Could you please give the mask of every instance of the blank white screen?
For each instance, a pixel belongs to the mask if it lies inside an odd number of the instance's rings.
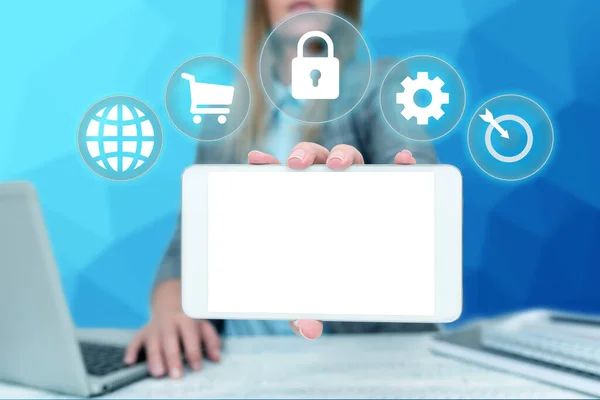
[[[430,172],[210,172],[208,179],[208,311],[238,313],[298,313],[352,315],[433,315],[435,302],[434,261],[434,174]]]

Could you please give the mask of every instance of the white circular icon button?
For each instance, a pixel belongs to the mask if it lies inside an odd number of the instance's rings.
[[[215,141],[225,138],[239,129],[249,113],[251,97],[249,84],[241,70],[231,62],[221,57],[207,55],[193,58],[180,65],[173,73],[168,82],[165,95],[165,103],[167,114],[177,129],[188,136],[199,141]]]
[[[163,134],[161,125],[154,111],[145,103],[130,96],[118,95],[102,99],[89,108],[80,122],[77,138],[80,155],[89,168],[101,177],[116,181],[125,181],[137,178],[149,171],[155,164],[161,152],[163,140]]]
[[[551,155],[554,143],[554,131],[549,117],[542,107],[532,100],[521,95],[502,95],[488,101],[479,108],[471,120],[468,131],[468,140],[469,150],[476,164],[485,172],[494,178],[511,181],[523,179],[533,175],[543,167]]]
[[[347,114],[357,106],[366,93],[371,77],[371,61],[368,47],[360,32],[346,19],[331,13],[316,11],[311,11],[291,16],[273,29],[264,42],[259,61],[259,69],[260,79],[267,99],[281,112],[291,118],[305,123],[323,123],[335,120]]]
[[[424,55],[408,57],[396,64],[388,73],[383,81],[380,92],[380,107],[384,118],[391,128],[401,135],[409,139],[419,141],[429,141],[437,139],[449,133],[459,122],[464,112],[466,101],[466,93],[462,80],[457,72],[450,64],[436,57]]]

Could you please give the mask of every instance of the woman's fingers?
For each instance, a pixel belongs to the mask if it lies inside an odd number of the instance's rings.
[[[200,321],[200,330],[202,338],[203,344],[207,358],[212,361],[220,361],[221,341],[218,333],[214,327],[210,322],[204,321]]]
[[[402,150],[402,151],[396,154],[394,161],[395,164],[402,165],[411,165],[416,164],[416,161],[412,154],[409,150]]]
[[[139,352],[144,343],[144,330],[140,330],[142,331],[138,332],[131,342],[127,346],[124,356],[124,364],[133,364],[137,360]]]
[[[354,164],[364,164],[364,159],[361,153],[357,149],[349,145],[341,144],[334,147],[331,151],[326,162],[328,167],[334,170],[340,170],[345,169]]]
[[[160,337],[158,334],[149,334],[145,341],[148,364],[148,367],[151,375],[155,377],[160,377],[164,375],[165,371],[165,365],[161,348]]]
[[[295,333],[309,340],[313,340],[321,336],[323,332],[323,324],[321,321],[311,320],[295,320],[290,322],[290,326]]]
[[[327,160],[329,152],[326,148],[315,143],[305,142],[301,142],[295,146],[288,157],[287,164],[291,169],[304,169],[314,164],[324,164]]]
[[[248,155],[248,163],[254,165],[277,164],[281,164],[276,158],[269,154],[261,152],[257,150],[252,150]]]
[[[364,159],[361,153],[357,149],[352,146],[343,144],[335,146],[329,153],[326,148],[314,143],[302,142],[295,146],[290,155],[287,161],[288,166],[294,169],[304,169],[314,164],[321,164],[326,163],[331,169],[338,170],[344,169],[354,164],[364,164]],[[257,165],[268,164],[281,164],[276,158],[269,154],[261,152],[257,150],[253,150],[248,155],[248,160],[249,164]],[[417,163],[410,150],[403,150],[395,155],[394,163],[400,165],[412,165]]]
[[[202,366],[201,337],[200,333],[195,324],[195,321],[191,320],[185,320],[179,323],[178,327],[186,358],[189,365],[193,370],[199,370]]]
[[[162,336],[162,347],[170,378],[178,379],[183,376],[183,365],[181,357],[181,351],[178,333],[174,324],[168,327],[165,327]]]

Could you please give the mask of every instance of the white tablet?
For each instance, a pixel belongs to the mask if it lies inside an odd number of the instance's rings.
[[[195,165],[185,170],[182,180],[182,306],[188,316],[201,319],[304,319],[395,322],[450,322],[458,318],[462,309],[462,176],[457,168],[446,165],[406,166],[382,165],[353,166],[344,171],[333,171],[324,166],[315,166],[303,171],[291,170],[287,166],[213,165]]]

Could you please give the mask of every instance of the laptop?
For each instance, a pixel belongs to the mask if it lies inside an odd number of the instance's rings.
[[[32,185],[24,182],[0,184],[0,380],[78,396],[97,396],[148,376],[143,353],[134,366],[127,366],[122,362],[128,335],[114,335],[113,340],[93,341],[80,341],[65,300],[37,195]]]

